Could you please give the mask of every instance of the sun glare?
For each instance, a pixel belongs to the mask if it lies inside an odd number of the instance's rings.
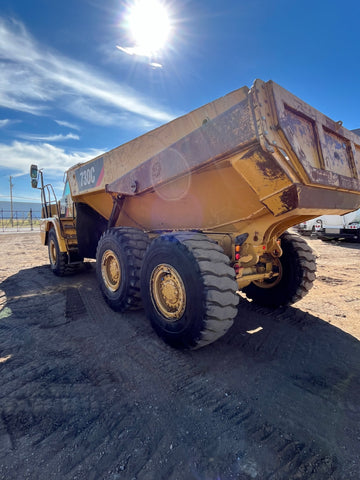
[[[170,21],[167,9],[163,2],[159,0],[135,0],[129,6],[126,21],[128,30],[131,40],[134,44],[137,50],[145,53],[149,56],[158,54],[166,45],[171,29]]]

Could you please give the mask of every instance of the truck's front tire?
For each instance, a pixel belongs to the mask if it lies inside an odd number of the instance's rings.
[[[54,228],[51,228],[48,235],[48,250],[50,265],[52,271],[55,275],[60,276],[64,276],[66,272],[68,260],[66,252],[61,252],[59,246],[56,233]]]
[[[284,254],[278,259],[279,265],[279,276],[268,280],[254,282],[242,289],[247,297],[264,306],[274,307],[290,305],[302,299],[310,290],[316,277],[316,259],[310,246],[298,235],[292,234],[285,232],[281,237],[281,246]]]
[[[122,312],[126,310],[139,308],[141,303],[140,292],[140,270],[144,254],[149,243],[149,239],[145,233],[138,229],[126,227],[114,228],[105,232],[100,239],[98,244],[96,256],[96,272],[101,291],[106,301],[112,309]]]
[[[180,348],[198,348],[213,342],[226,333],[233,323],[233,319],[237,313],[238,296],[236,295],[237,285],[234,278],[234,271],[229,265],[229,260],[217,244],[202,234],[190,232],[183,232],[174,234],[166,234],[154,240],[145,255],[141,274],[141,290],[144,309],[154,329],[160,337],[173,347]]]

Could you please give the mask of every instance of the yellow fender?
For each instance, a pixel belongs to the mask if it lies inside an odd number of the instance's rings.
[[[43,219],[40,225],[40,231],[41,243],[44,245],[48,245],[48,234],[51,228],[55,230],[58,243],[60,252],[67,252],[67,248],[65,240],[61,233],[60,223],[58,218],[53,217],[49,218]]]

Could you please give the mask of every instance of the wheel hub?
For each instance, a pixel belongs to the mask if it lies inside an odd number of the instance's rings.
[[[161,264],[154,269],[151,276],[150,285],[151,296],[153,303],[161,315],[166,318],[166,321],[173,322],[181,318],[185,310],[186,304],[186,294],[183,282],[179,274],[175,268],[167,264]]]
[[[55,242],[52,239],[50,242],[50,246],[49,250],[50,254],[50,261],[52,265],[56,265],[56,263],[57,255]]]
[[[106,250],[102,257],[101,265],[101,269],[102,277],[106,286],[110,291],[115,292],[119,287],[121,279],[121,270],[119,262],[116,256],[112,250]]]

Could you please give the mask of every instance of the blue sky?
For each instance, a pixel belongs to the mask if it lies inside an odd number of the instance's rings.
[[[9,199],[9,175],[13,176],[13,194],[16,201],[39,199],[39,192],[31,189],[28,171],[31,163],[36,163],[43,169],[47,181],[53,183],[58,195],[62,190],[63,172],[75,163],[87,160],[244,85],[251,86],[255,78],[273,80],[335,120],[341,120],[348,129],[360,128],[360,5],[359,1],[317,0],[250,0],[161,0],[161,12],[167,16],[167,29],[162,32],[164,25],[156,25],[150,10],[145,12],[145,23],[141,24],[141,40],[134,28],[134,8],[146,10],[153,0],[75,0],[2,0],[0,6],[0,201]],[[153,45],[154,35],[161,34],[158,45]]]

